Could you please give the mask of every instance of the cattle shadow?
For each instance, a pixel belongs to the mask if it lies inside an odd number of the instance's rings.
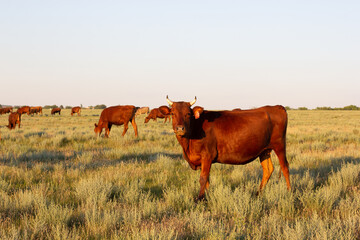
[[[116,166],[122,163],[126,163],[139,162],[149,163],[154,162],[161,157],[166,157],[174,160],[182,159],[182,154],[178,154],[163,152],[149,153],[129,154],[125,154],[118,158],[109,160],[100,158],[93,159],[87,162],[82,162],[77,159],[80,158],[84,155],[92,151],[93,150],[87,151],[76,151],[70,152],[54,151],[28,152],[20,155],[14,154],[8,154],[3,156],[0,160],[0,164],[2,165],[14,167],[26,167],[27,169],[31,169],[38,164],[43,164],[50,167],[52,165],[59,164],[63,164],[64,169],[70,169],[95,170],[99,168],[112,166]]]
[[[294,168],[291,167],[291,161],[289,167],[290,179],[291,185],[293,190],[297,190],[298,184],[293,180],[303,178],[308,174],[314,181],[313,189],[316,189],[327,184],[329,179],[333,174],[338,172],[347,165],[350,164],[360,165],[360,159],[352,156],[343,156],[337,157],[330,158],[323,160],[317,165],[309,167],[305,166],[302,166]],[[270,184],[278,181],[282,184],[285,184],[285,179],[280,167],[278,164],[274,164],[274,171],[269,181]],[[263,171],[260,164],[256,168],[256,174],[248,174],[247,179],[260,183],[263,175]],[[244,187],[245,185],[237,181],[230,183],[231,189],[234,190],[239,187]],[[252,194],[257,197],[257,190],[256,188]],[[358,182],[360,182],[360,173],[358,177]],[[257,158],[254,162],[258,161]],[[280,178],[278,177],[281,172]]]
[[[30,169],[34,167],[37,164],[42,163],[50,165],[56,164],[70,160],[75,159],[79,154],[79,152],[74,152],[65,154],[64,152],[58,151],[42,151],[40,152],[31,151],[18,155],[13,153],[9,154],[6,155],[1,158],[0,159],[0,163],[1,165],[12,166],[18,167],[23,166]]]
[[[360,158],[358,158],[351,156],[343,156],[341,157],[335,157],[331,158],[326,161],[320,163],[316,166],[308,167],[300,167],[295,169],[291,169],[291,164],[290,167],[290,177],[293,175],[298,175],[303,176],[307,173],[313,178],[315,183],[314,188],[316,188],[323,185],[327,183],[329,176],[330,176],[334,173],[339,172],[345,165],[349,164],[353,164],[357,165],[360,164]]]
[[[24,135],[25,138],[27,138],[35,136],[42,137],[42,136],[46,136],[48,134],[44,131],[41,131],[37,132],[33,132],[25,134]]]
[[[92,169],[92,170],[103,167],[116,166],[122,163],[127,163],[138,162],[149,163],[154,162],[160,158],[161,157],[166,157],[176,161],[183,158],[182,154],[177,154],[162,152],[156,152],[158,153],[140,154],[126,154],[117,159],[109,160],[96,159],[88,163],[82,165],[83,168],[88,169]]]

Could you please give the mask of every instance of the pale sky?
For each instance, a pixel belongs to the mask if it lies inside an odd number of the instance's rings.
[[[353,104],[360,107],[360,1],[303,1],[234,1],[223,0],[219,1],[151,1],[78,1],[74,0],[50,1],[0,1],[0,104],[21,105],[91,105],[104,104],[108,106],[128,104],[155,107],[166,104],[165,95],[175,101],[190,101],[197,95],[199,105],[209,109],[219,109],[246,108],[278,104],[295,108],[304,106],[310,108],[321,106],[341,107]]]

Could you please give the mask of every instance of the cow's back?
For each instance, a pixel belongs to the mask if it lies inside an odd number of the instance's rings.
[[[138,108],[136,111],[135,115],[148,114],[149,112],[149,107],[141,107],[142,108]]]
[[[134,117],[136,109],[135,106],[130,105],[127,105],[123,106],[116,106],[105,108],[102,112],[100,118],[103,122],[107,122],[115,124],[122,124],[129,121]]]
[[[25,106],[20,108],[16,111],[20,114],[29,113],[30,109],[30,107],[29,106]]]

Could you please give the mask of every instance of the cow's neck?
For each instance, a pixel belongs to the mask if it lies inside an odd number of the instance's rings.
[[[176,136],[177,139],[183,149],[184,154],[187,156],[189,156],[190,150],[190,139],[186,137]]]

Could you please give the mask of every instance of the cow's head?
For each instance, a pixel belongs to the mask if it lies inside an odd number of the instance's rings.
[[[95,123],[95,125],[94,123],[95,127],[94,130],[95,134],[100,136],[101,133],[103,128],[99,126],[99,125]]]
[[[193,110],[191,107],[196,101],[196,96],[193,101],[189,102],[174,102],[170,100],[167,95],[166,101],[167,99],[167,101],[171,107],[163,106],[159,108],[160,112],[165,115],[171,114],[174,133],[178,136],[185,136],[189,134],[191,130],[191,121],[194,119],[198,119],[203,111],[203,107],[195,107]]]

